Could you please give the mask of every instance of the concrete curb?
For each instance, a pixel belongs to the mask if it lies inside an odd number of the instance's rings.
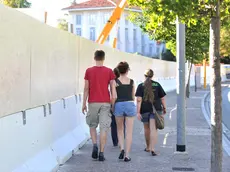
[[[223,133],[227,133],[229,130],[222,122],[223,130],[222,139],[222,143],[223,147],[226,152],[229,157],[230,155],[230,140],[228,140],[227,136]],[[206,109],[205,101],[208,96],[209,96],[210,92],[209,92],[207,93],[206,93],[202,99],[201,105],[202,111],[203,114],[211,130],[211,122],[210,118]]]

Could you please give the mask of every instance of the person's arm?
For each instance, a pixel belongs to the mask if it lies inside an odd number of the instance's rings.
[[[140,121],[141,119],[142,118],[140,113],[142,101],[143,93],[143,89],[141,84],[139,84],[137,88],[135,96],[136,96],[137,111],[137,117]]]
[[[85,114],[85,110],[87,113],[87,108],[86,104],[89,94],[89,81],[87,80],[85,80],[84,91],[83,96],[83,100],[82,113]]]
[[[165,98],[166,94],[164,90],[160,84],[159,85],[160,90],[159,88],[159,94],[163,108],[163,114],[166,114],[166,103]]]
[[[166,104],[165,97],[162,97],[161,100],[163,108],[163,113],[166,114]]]
[[[140,121],[141,120],[141,116],[140,112],[142,100],[142,97],[137,97],[136,101],[137,107],[137,117]]]
[[[111,107],[112,111],[114,109],[114,105],[117,98],[116,88],[116,84],[115,80],[111,80],[110,83],[110,87],[111,97],[111,101],[112,109]]]
[[[132,95],[133,100],[135,100],[135,84],[133,84]]]

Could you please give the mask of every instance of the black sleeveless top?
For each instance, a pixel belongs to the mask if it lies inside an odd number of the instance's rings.
[[[132,101],[133,101],[132,90],[133,92],[133,84],[134,82],[131,78],[130,80],[130,84],[122,84],[120,80],[119,79],[115,79],[115,80],[117,84],[116,90],[117,92],[117,98],[116,102]]]

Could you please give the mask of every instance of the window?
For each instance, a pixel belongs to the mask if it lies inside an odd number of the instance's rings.
[[[133,51],[136,52],[137,52],[137,33],[136,29],[133,29]]]
[[[156,53],[159,58],[160,55],[160,46],[157,46],[156,49]]]
[[[110,35],[108,35],[107,40],[108,42],[110,39]]]
[[[117,48],[120,49],[120,28],[119,26],[117,33]]]
[[[126,45],[125,43],[126,47],[125,45],[126,52],[129,52],[129,37],[128,33],[129,35],[128,28],[125,28],[125,37]]]
[[[153,44],[151,42],[149,45],[149,55],[152,56],[153,52]]]
[[[128,19],[128,15],[126,13],[125,18],[125,25],[128,25],[129,23]]]
[[[117,41],[120,42],[120,28],[119,26],[117,33]]]
[[[95,31],[95,27],[90,27],[90,40],[95,41],[96,40],[95,37],[96,39]]]
[[[96,23],[96,15],[94,14],[90,14],[89,17],[89,25],[95,25]]]
[[[103,15],[104,20],[104,24],[106,24],[108,21],[110,17],[110,13],[107,13]]]
[[[143,33],[141,38],[142,44],[142,54],[145,55],[145,37]]]
[[[76,28],[76,35],[81,36],[82,36],[81,29],[82,28]]]
[[[81,19],[83,19],[81,17],[83,16],[80,15],[76,15],[76,25],[81,25],[82,21]]]

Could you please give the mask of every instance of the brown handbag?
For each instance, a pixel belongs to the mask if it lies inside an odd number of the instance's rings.
[[[160,130],[164,129],[164,117],[163,117],[157,113],[157,112],[153,104],[152,103],[153,113],[155,116],[156,128]]]

